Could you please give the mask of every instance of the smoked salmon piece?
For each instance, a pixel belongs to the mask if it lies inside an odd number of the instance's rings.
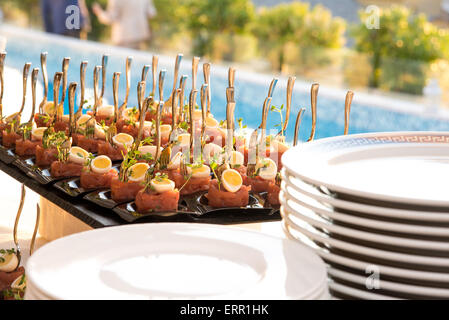
[[[68,162],[54,161],[51,165],[51,173],[52,177],[58,178],[67,177],[79,177],[81,174],[83,170],[83,165],[74,163],[72,162]]]
[[[118,177],[118,173],[115,169],[111,169],[109,172],[102,174],[96,173],[88,169],[84,169],[81,174],[80,178],[81,186],[86,189],[110,188],[111,186],[112,179]]]
[[[14,132],[7,132],[5,129],[3,132],[2,139],[2,143],[5,148],[11,148],[15,146],[16,140],[22,139],[20,138],[22,137],[18,134]]]
[[[177,189],[161,193],[157,193],[149,191],[143,189],[138,192],[135,201],[138,211],[142,213],[150,211],[160,212],[169,211],[175,211],[178,209],[178,205],[180,193]]]
[[[119,177],[114,177],[111,182],[111,191],[112,199],[116,202],[126,202],[133,201],[136,197],[138,192],[144,188],[143,182],[136,182],[130,181],[126,182],[120,181]]]
[[[269,180],[265,180],[258,176],[256,177],[248,177],[245,179],[246,184],[251,186],[251,190],[255,193],[258,193],[267,192],[269,188],[270,183],[274,183],[276,179]]]
[[[251,191],[251,186],[242,185],[238,191],[234,193],[226,191],[222,185],[220,189],[218,187],[218,181],[214,179],[215,180],[210,181],[209,191],[206,195],[210,206],[217,208],[245,207],[249,204],[249,191]]]
[[[123,155],[127,155],[127,149],[122,146],[112,146],[109,142],[105,141],[102,141],[98,142],[98,155],[104,155],[108,156],[112,161],[124,160]]]
[[[55,161],[58,159],[58,152],[56,148],[55,147],[46,149],[42,146],[37,144],[36,149],[36,165],[40,167],[45,167],[49,166]]]
[[[36,152],[36,147],[39,146],[37,145],[42,146],[42,141],[38,141],[26,140],[21,139],[16,141],[15,152],[17,155],[22,156],[34,156]]]

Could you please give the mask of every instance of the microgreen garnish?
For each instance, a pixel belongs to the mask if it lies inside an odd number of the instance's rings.
[[[281,107],[271,106],[271,109],[269,109],[273,112],[275,112],[279,113],[280,117],[280,123],[275,125],[275,127],[280,127],[281,129],[281,134],[283,137],[284,133],[284,128],[283,113],[284,105],[281,105]]]

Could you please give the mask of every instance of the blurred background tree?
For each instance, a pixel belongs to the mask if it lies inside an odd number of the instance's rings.
[[[0,0],[0,6],[2,9],[4,15],[4,19],[8,21],[16,21],[19,25],[26,26],[35,26],[41,24],[41,18],[40,1],[34,0]]]
[[[428,21],[425,15],[415,15],[408,8],[401,6],[393,6],[380,11],[380,29],[368,29],[364,23],[366,16],[365,12],[360,12],[361,24],[352,29],[352,34],[356,41],[355,49],[360,52],[369,54],[371,58],[371,73],[369,85],[374,88],[382,87],[388,90],[417,94],[421,94],[426,81],[426,71],[430,63],[442,58],[449,58],[449,34],[447,30],[439,28]]]
[[[254,6],[250,0],[222,0],[218,1],[212,0],[186,0],[186,8],[188,13],[184,18],[186,21],[186,26],[190,33],[193,41],[192,53],[201,56],[212,56],[213,52],[215,38],[219,35],[229,35],[231,36],[246,33],[248,24],[254,19]]]
[[[91,25],[91,29],[88,35],[88,40],[99,41],[107,41],[110,36],[110,27],[99,22],[98,18],[95,15],[92,10],[92,5],[95,3],[99,3],[103,8],[107,8],[108,0],[85,0],[86,5],[89,11]]]
[[[318,49],[329,48],[341,48],[345,42],[344,35],[346,27],[344,20],[332,17],[331,12],[322,6],[317,4],[311,11],[308,3],[295,2],[288,4],[281,4],[271,8],[263,8],[257,16],[253,25],[252,30],[258,39],[261,51],[267,55],[273,57],[272,62],[279,71],[282,71],[287,58],[287,54],[294,48],[298,50],[297,62],[302,65],[316,61]]]

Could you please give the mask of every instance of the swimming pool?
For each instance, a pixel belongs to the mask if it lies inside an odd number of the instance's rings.
[[[63,57],[71,57],[69,72],[69,82],[79,82],[79,67],[81,62],[85,60],[89,62],[87,72],[87,88],[93,88],[93,68],[101,63],[102,54],[106,53],[110,55],[107,73],[107,84],[105,98],[112,103],[112,74],[116,71],[122,72],[122,79],[120,85],[120,101],[124,99],[125,91],[124,70],[126,57],[130,55],[134,56],[132,70],[132,84],[130,98],[130,106],[136,105],[137,82],[140,80],[142,67],[147,64],[151,64],[152,53],[147,53],[112,47],[96,43],[78,41],[44,34],[44,33],[7,26],[1,26],[0,35],[7,38],[7,66],[21,70],[25,62],[32,62],[32,67],[40,67],[40,52],[48,51],[48,69],[50,79],[56,71],[60,71]],[[396,111],[392,109],[373,107],[366,103],[360,103],[356,92],[351,114],[350,133],[357,133],[387,131],[449,131],[449,120]],[[261,110],[272,76],[245,72],[237,70],[235,83],[236,91],[236,118],[241,117],[250,128],[258,126],[261,120]],[[316,138],[320,138],[341,135],[344,129],[344,91],[341,96],[329,95],[325,89],[320,89],[318,100],[318,116]],[[287,134],[287,140],[292,140],[294,121],[300,107],[307,107],[300,135],[301,140],[306,140],[310,133],[311,119],[309,85],[298,81],[293,94],[291,119]],[[225,118],[227,71],[225,67],[212,64],[211,79],[212,101],[212,111],[218,119]],[[159,69],[167,69],[167,76],[165,82],[164,96],[169,97],[173,83],[173,70],[175,57],[160,56]],[[278,106],[285,103],[286,79],[281,77],[273,96],[273,104]],[[191,75],[191,60],[185,57],[181,65],[180,74]],[[272,127],[279,122],[279,114],[270,113],[268,119],[268,128]],[[202,66],[200,62],[198,80],[199,86],[203,83]],[[151,75],[148,76],[147,95],[151,87]],[[191,87],[191,81],[187,81],[187,89]],[[52,101],[52,90],[48,96]]]

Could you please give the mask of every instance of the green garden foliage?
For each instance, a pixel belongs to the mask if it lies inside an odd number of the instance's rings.
[[[355,49],[360,52],[369,54],[371,58],[371,74],[369,83],[371,87],[379,87],[389,90],[417,94],[421,94],[426,81],[426,72],[430,63],[449,56],[449,32],[430,23],[424,15],[415,15],[408,8],[401,6],[393,6],[390,8],[381,10],[379,29],[368,29],[364,23],[367,16],[364,12],[360,12],[361,24],[353,29],[351,34],[355,39]]]
[[[266,55],[270,55],[275,57],[273,62],[277,68],[281,71],[286,59],[288,48],[292,44],[299,49],[298,63],[302,65],[312,63],[316,55],[317,49],[330,48],[341,48],[345,42],[344,34],[346,28],[346,24],[343,19],[332,17],[331,12],[323,6],[318,5],[311,9],[308,3],[294,2],[289,4],[283,4],[270,8],[263,8],[257,17],[252,27],[252,31],[259,40],[260,48]],[[326,63],[325,59],[320,63]]]
[[[212,55],[216,36],[243,34],[247,31],[247,27],[254,17],[254,6],[250,0],[222,0],[218,1],[212,0],[186,0],[187,15],[183,18],[186,20],[186,27],[189,31],[191,35],[193,43],[193,54],[202,56],[206,55],[208,56]]]

